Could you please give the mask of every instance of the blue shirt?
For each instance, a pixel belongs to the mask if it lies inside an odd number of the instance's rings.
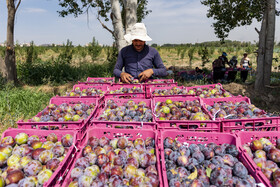
[[[145,45],[142,51],[140,52],[136,51],[133,46],[132,44],[121,49],[121,51],[119,52],[117,61],[114,70],[114,75],[118,77],[121,75],[123,67],[125,67],[125,72],[131,74],[134,78],[138,78],[138,75],[145,70],[149,69],[153,69],[153,73],[154,72],[153,76],[167,76],[167,71],[157,50],[156,49],[149,46]]]

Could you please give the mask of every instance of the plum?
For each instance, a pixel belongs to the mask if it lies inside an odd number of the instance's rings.
[[[177,159],[177,165],[180,166],[187,167],[189,163],[188,160],[189,160],[187,156],[183,155],[181,157],[180,155]]]
[[[93,181],[94,180],[90,177],[86,175],[81,175],[78,179],[78,186],[89,187]]]
[[[83,176],[83,169],[79,167],[76,167],[71,170],[71,174],[70,174],[72,179],[78,179],[82,174]]]
[[[15,170],[13,171],[12,171],[8,173],[6,178],[5,183],[8,185],[12,183],[17,183],[22,179],[24,178],[24,172],[23,174],[22,170]]]
[[[92,165],[94,166],[90,166],[86,168],[85,169],[83,174],[92,178],[93,179],[95,179],[100,172],[100,170],[98,166],[96,165]]]
[[[43,168],[42,164],[38,161],[37,160],[33,160],[31,161],[24,167],[24,171],[25,175],[30,176],[34,176],[38,174]]]
[[[61,139],[61,142],[64,147],[69,147],[73,145],[73,139],[74,139],[72,135],[68,134],[64,135]]]
[[[90,162],[88,158],[86,157],[81,157],[77,159],[75,163],[75,167],[79,167],[83,169],[87,168],[88,166],[89,168],[90,163],[88,162]]]
[[[193,158],[197,160],[199,162],[197,163],[202,163],[203,162],[205,158],[203,153],[200,151],[195,151],[194,153],[193,151],[192,158]]]
[[[50,179],[53,173],[52,171],[48,169],[43,169],[45,170],[40,171],[37,177],[38,179],[38,183],[42,185]]]
[[[172,149],[174,144],[174,140],[170,137],[166,137],[164,141],[164,148],[168,148]]]
[[[234,175],[242,179],[246,179],[248,175],[248,171],[244,165],[240,162],[238,162],[233,166],[233,170],[232,170]]]
[[[46,168],[52,170],[54,172],[58,167],[60,163],[60,160],[58,158],[54,158],[52,159],[47,161],[46,164]]]
[[[127,138],[123,137],[120,137],[117,142],[117,147],[121,149],[125,149],[128,143],[128,142]]]
[[[228,145],[225,150],[227,154],[229,154],[235,157],[239,156],[238,155],[238,150],[236,146],[232,144],[230,145]]]

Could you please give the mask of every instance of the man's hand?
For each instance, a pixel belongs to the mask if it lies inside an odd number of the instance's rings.
[[[140,82],[144,81],[148,79],[152,76],[154,72],[153,73],[153,69],[148,69],[144,71],[137,76],[140,78]]]
[[[130,83],[131,81],[132,75],[128,74],[129,73],[122,72],[120,76],[122,82],[125,83]]]

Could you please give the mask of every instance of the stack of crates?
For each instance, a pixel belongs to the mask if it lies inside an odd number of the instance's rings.
[[[115,84],[115,77],[105,78],[88,77],[86,82],[79,82],[64,95],[51,98],[48,106],[31,119],[18,121],[18,129],[9,129],[3,133],[2,140],[9,136],[15,137],[18,133],[23,132],[29,135],[38,135],[43,142],[47,139],[48,134],[54,133],[60,138],[66,134],[70,134],[74,139],[64,159],[49,180],[45,182],[42,186],[61,186],[78,185],[78,172],[89,174],[93,170],[98,173],[91,173],[90,179],[83,175],[80,180],[88,181],[93,185],[98,184],[96,179],[107,184],[111,181],[118,182],[123,175],[125,179],[121,179],[125,185],[132,185],[147,179],[143,175],[149,175],[151,182],[146,181],[146,185],[161,186],[175,185],[176,181],[171,179],[168,153],[165,141],[174,141],[174,145],[188,146],[195,144],[204,147],[213,143],[219,146],[235,145],[239,153],[237,158],[247,169],[249,174],[254,178],[257,183],[267,186],[271,185],[260,169],[248,155],[242,145],[254,139],[262,137],[280,137],[279,130],[280,116],[270,116],[264,111],[253,106],[249,98],[240,96],[234,96],[223,88],[221,84],[214,84],[188,87],[180,86],[172,79],[152,79],[139,84],[139,80],[135,80],[130,84],[123,84],[120,80]],[[124,162],[120,164],[112,158],[119,157],[130,157],[137,158],[138,167],[126,166]],[[181,181],[190,184],[195,181],[192,177],[198,175],[196,168],[187,180]],[[254,114],[238,109],[239,104],[249,107]],[[122,171],[119,177],[110,178],[110,172],[117,173]],[[66,117],[60,113],[65,110],[71,115]],[[172,146],[171,150],[175,152],[180,149]],[[244,116],[238,115],[237,110],[241,110]],[[147,158],[152,165],[148,166]],[[126,141],[123,148],[122,141]],[[83,114],[82,109],[87,110]],[[113,166],[105,163],[113,163]],[[133,172],[131,176],[128,171]]]

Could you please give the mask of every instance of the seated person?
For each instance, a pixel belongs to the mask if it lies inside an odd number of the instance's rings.
[[[228,63],[229,67],[232,68],[236,68],[238,61],[236,56],[233,56],[229,62]]]
[[[127,41],[132,41],[132,44],[122,48],[118,55],[117,61],[114,70],[114,75],[121,78],[122,82],[126,83],[130,83],[132,78],[139,78],[141,82],[151,78],[151,76],[167,76],[167,71],[157,50],[147,45],[146,46],[146,41],[151,41],[152,39],[147,35],[146,26],[142,23],[136,23],[132,28],[130,33],[129,33],[124,36]],[[125,72],[122,72],[123,67],[125,67]]]
[[[204,71],[202,70],[198,67],[196,67],[195,70],[196,79],[203,79],[204,75]]]

